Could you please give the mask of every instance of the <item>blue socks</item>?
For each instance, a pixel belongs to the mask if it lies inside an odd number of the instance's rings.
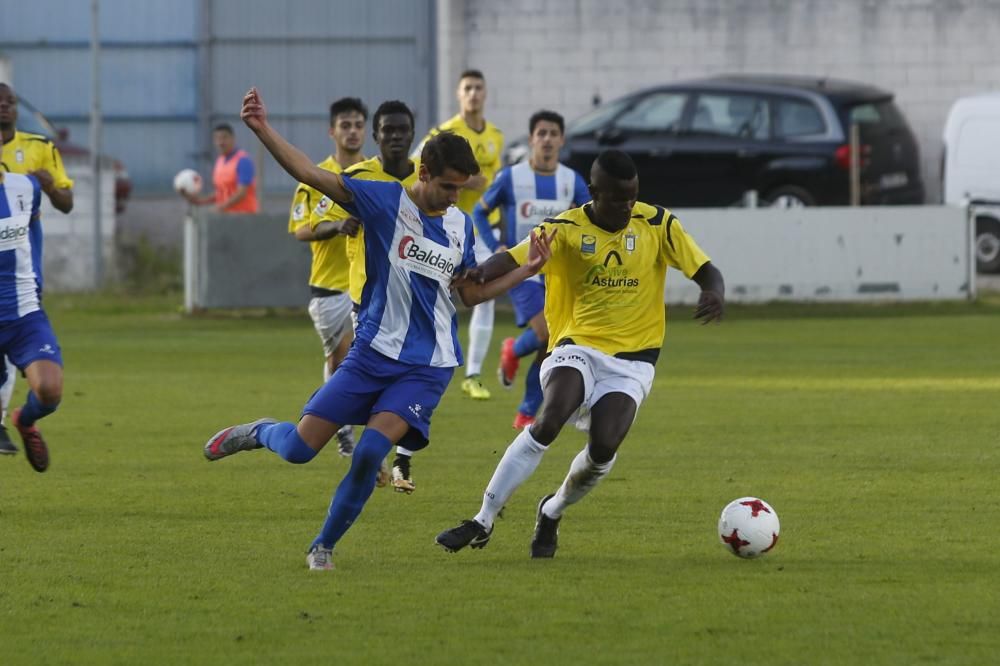
[[[258,427],[255,436],[257,441],[289,462],[297,464],[307,463],[318,453],[308,446],[297,432],[295,424],[287,422],[280,422],[273,424],[265,424]]]
[[[312,545],[321,545],[326,548],[332,548],[358,517],[375,487],[377,476],[381,463],[392,447],[391,441],[380,432],[366,427],[353,453],[350,470],[338,486],[331,503],[326,521]]]
[[[540,342],[533,329],[529,326],[514,342],[513,351],[518,358],[522,358],[537,351],[540,346]]]
[[[543,398],[543,393],[540,381],[540,364],[537,360],[532,363],[528,369],[525,380],[525,391],[524,398],[518,409],[522,413],[530,416],[534,416],[541,405]]]
[[[20,414],[18,424],[24,427],[30,427],[34,425],[36,421],[56,411],[59,403],[52,405],[45,405],[41,403],[32,391],[28,391],[26,403],[23,407]]]

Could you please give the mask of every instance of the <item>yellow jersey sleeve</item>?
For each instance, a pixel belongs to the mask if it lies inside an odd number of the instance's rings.
[[[53,144],[49,143],[47,149],[43,151],[44,155],[44,162],[48,165],[45,167],[53,177],[55,186],[60,189],[73,189],[74,181],[69,178],[65,170],[61,156],[57,148]]]
[[[289,218],[288,231],[293,234],[301,227],[309,223],[310,213],[317,200],[318,192],[308,185],[299,184],[294,193],[290,209]]]
[[[686,231],[676,217],[670,214],[668,220],[665,224],[664,243],[664,252],[669,265],[681,270],[688,279],[692,278],[697,271],[710,259]]]
[[[15,132],[14,138],[9,142],[3,145],[2,155],[0,161],[7,170],[13,173],[26,174],[43,169],[47,171],[52,177],[56,188],[63,189],[72,189],[74,182],[66,173],[60,153],[51,140],[41,135],[23,132]]]
[[[310,242],[312,261],[309,282],[310,286],[330,291],[347,291],[349,284],[348,270],[349,264],[346,254],[346,243],[344,237],[336,236],[329,239]],[[289,222],[289,232],[293,233],[298,229],[312,222],[313,210],[325,201],[329,204],[330,200],[309,185],[299,184],[293,197]],[[316,165],[321,168],[339,174],[343,170],[332,156]]]

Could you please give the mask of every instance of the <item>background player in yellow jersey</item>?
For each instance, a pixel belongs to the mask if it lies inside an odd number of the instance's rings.
[[[457,115],[433,128],[417,148],[417,155],[428,138],[444,131],[450,131],[466,139],[472,148],[480,168],[480,174],[470,178],[460,194],[457,206],[468,215],[472,215],[474,206],[500,169],[503,145],[503,134],[497,127],[484,118],[484,109],[487,93],[485,78],[480,70],[469,69],[460,74],[457,92],[460,111]],[[474,306],[469,325],[469,342],[466,363],[466,377],[462,385],[463,392],[475,399],[490,399],[490,393],[481,383],[479,379],[483,363],[488,353],[494,322],[494,302],[491,300]],[[483,243],[476,243],[476,260],[481,264],[490,257],[491,253]]]
[[[299,184],[293,197],[289,222],[289,232],[299,240],[310,243],[312,258],[309,284],[311,295],[308,310],[322,343],[325,359],[323,370],[324,382],[328,379],[346,355],[353,340],[353,332],[351,326],[351,301],[348,295],[348,274],[349,266],[346,250],[346,235],[342,232],[341,225],[328,229],[326,235],[318,236],[311,225],[312,213],[324,196],[306,184]],[[346,97],[331,103],[329,135],[334,144],[334,153],[318,164],[320,168],[336,173],[364,159],[362,152],[368,110],[359,98]],[[354,448],[353,426],[344,426],[337,432],[338,448],[341,455],[350,457]]]
[[[358,180],[396,181],[408,188],[417,182],[419,171],[419,160],[408,157],[414,137],[414,118],[412,112],[406,104],[400,101],[388,101],[380,105],[373,117],[373,137],[379,148],[380,155],[358,163],[344,170],[344,174]],[[348,232],[355,235],[348,237],[347,251],[350,262],[350,296],[356,307],[360,306],[366,278],[364,232],[363,228],[348,228]],[[427,442],[419,438],[410,442],[404,438],[397,449],[391,472],[392,484],[396,491],[410,494],[415,488],[411,476],[411,458],[414,452],[425,447]],[[313,227],[316,232],[322,234],[351,217],[340,205],[325,205],[322,216],[313,215]]]
[[[0,135],[3,144],[0,156],[0,169],[13,173],[34,175],[53,207],[64,213],[69,213],[73,207],[73,182],[66,174],[59,151],[47,137],[31,133],[16,131],[18,100],[14,89],[8,84],[0,83]],[[0,454],[13,454],[18,451],[10,438],[4,425],[8,406],[14,389],[17,369],[5,357],[6,377],[0,389]]]
[[[618,449],[651,387],[665,328],[663,293],[666,270],[672,265],[698,284],[702,290],[694,317],[705,323],[721,320],[724,306],[724,278],[672,214],[663,208],[637,202],[638,178],[634,164],[625,152],[610,150],[600,154],[592,167],[590,187],[593,202],[548,219],[539,229],[557,229],[546,268],[546,311],[550,332],[550,351],[540,370],[545,400],[534,424],[522,431],[508,447],[485,491],[481,509],[474,518],[436,536],[437,544],[452,552],[467,546],[483,548],[491,537],[495,517],[517,488],[531,475],[565,423],[577,412],[577,426],[589,430],[589,443],[577,454],[561,487],[539,500],[530,553],[535,558],[554,557],[563,510],[582,499],[612,469]],[[526,261],[526,246],[520,244],[483,265],[483,278],[488,280]],[[557,315],[550,315],[549,300],[560,305]]]

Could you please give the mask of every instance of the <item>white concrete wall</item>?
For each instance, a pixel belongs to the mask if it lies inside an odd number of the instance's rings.
[[[439,114],[444,118],[455,113],[455,77],[466,66],[484,70],[489,84],[488,117],[511,137],[525,135],[528,116],[537,109],[548,106],[572,119],[589,109],[596,94],[606,101],[646,85],[727,72],[803,74],[860,80],[894,91],[920,142],[928,201],[939,201],[941,136],[948,107],[959,95],[1000,89],[1000,59],[995,40],[1000,31],[1000,3],[996,0],[467,0],[438,0],[439,35],[448,34],[447,45],[439,44]]]
[[[890,207],[779,209],[703,209],[674,211],[683,226],[723,272],[727,286],[727,300],[732,302],[817,301],[963,300],[971,297],[975,284],[970,224],[964,208],[940,206]],[[671,303],[696,303],[699,291],[696,285],[672,269],[667,277],[666,300]]]
[[[53,208],[45,195],[42,196],[41,215],[43,234],[43,262],[44,290],[49,291],[76,291],[92,289],[95,285],[95,230],[93,210],[93,182],[89,166],[82,164],[66,163],[67,174],[74,180],[74,208],[68,215]],[[103,267],[105,278],[113,280],[116,273],[114,242],[116,234],[116,222],[114,192],[115,173],[111,168],[103,168],[101,174],[101,226]]]

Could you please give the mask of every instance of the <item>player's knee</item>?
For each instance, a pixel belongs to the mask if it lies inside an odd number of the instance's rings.
[[[536,441],[543,445],[547,446],[555,440],[561,429],[563,423],[546,415],[544,411],[538,415],[538,416],[530,428],[530,434]]]
[[[35,391],[36,396],[43,405],[54,406],[60,402],[62,397],[62,380],[50,380],[41,382]]]
[[[592,461],[597,464],[603,464],[609,462],[615,455],[618,447],[616,443],[613,446],[606,442],[596,442],[592,440],[588,445],[588,454]]]

